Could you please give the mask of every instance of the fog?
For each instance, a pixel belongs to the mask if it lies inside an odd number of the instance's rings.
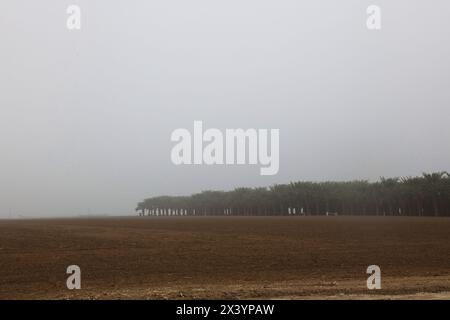
[[[149,196],[188,194],[208,189],[226,190],[241,186],[262,186],[299,180],[326,180],[377,179],[381,176],[406,176],[447,169],[450,162],[450,43],[450,2],[443,0],[366,1],[230,0],[109,1],[103,0],[40,1],[2,0],[0,8],[0,217],[72,216],[89,214],[132,215],[137,202]],[[171,133],[178,128],[193,130],[194,120],[203,121],[204,126],[224,130],[228,128],[280,129],[280,167],[277,176],[260,176],[258,165],[175,166],[171,161]],[[380,5],[382,12],[382,28],[377,32],[366,28],[366,8],[372,4]],[[68,30],[66,9],[71,3],[81,7],[81,30]]]

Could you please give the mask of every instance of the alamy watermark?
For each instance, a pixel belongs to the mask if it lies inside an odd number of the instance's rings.
[[[67,7],[66,12],[68,15],[66,23],[67,30],[81,30],[81,9],[79,5],[72,4]],[[367,29],[372,30],[381,30],[381,10],[380,6],[376,5],[369,5],[366,10],[367,17],[366,20],[366,25]]]
[[[71,5],[67,7],[66,12],[68,15],[66,23],[66,26],[68,30],[80,30],[81,28],[81,8],[77,5]]]
[[[67,267],[66,272],[66,273],[70,275],[67,279],[66,281],[66,285],[69,290],[73,290],[75,289],[77,290],[81,289],[81,270],[79,266],[77,265],[71,265]]]
[[[259,164],[261,166],[260,171],[260,175],[274,175],[278,173],[279,169],[279,129],[226,129],[224,133],[220,129],[210,128],[203,131],[203,121],[194,121],[193,134],[187,129],[180,128],[173,131],[171,135],[171,141],[177,142],[171,152],[171,160],[176,165],[245,165],[243,164],[255,165]]]
[[[381,9],[379,6],[375,5],[370,5],[366,10],[367,15],[366,25],[369,30],[380,30],[381,28]]]
[[[381,270],[379,266],[376,265],[372,265],[367,268],[367,274],[371,274],[370,275],[367,280],[367,288],[370,290],[377,290],[381,289]]]

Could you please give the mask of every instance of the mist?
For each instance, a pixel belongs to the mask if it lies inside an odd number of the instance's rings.
[[[191,0],[112,2],[106,0],[42,1],[4,0],[0,4],[0,218],[18,217],[71,216],[90,214],[132,215],[138,201],[150,196],[191,194],[203,190],[228,190],[239,186],[254,187],[300,180],[375,180],[382,176],[406,176],[447,169],[450,162],[450,89],[449,1],[436,0],[431,7],[426,1],[376,1],[382,9],[382,30],[370,32],[366,27],[366,8],[373,2],[359,1],[232,0],[228,1]],[[278,175],[260,176],[258,166],[175,166],[171,160],[171,133],[178,128],[192,129],[195,121],[203,121],[205,128],[232,129],[280,129],[280,161]],[[68,31],[66,7],[74,3],[80,6],[82,14],[82,30]]]

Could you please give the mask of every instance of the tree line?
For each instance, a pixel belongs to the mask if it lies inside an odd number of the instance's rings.
[[[238,188],[231,191],[205,191],[188,196],[159,196],[146,199],[138,203],[136,210],[140,216],[178,215],[201,216],[211,215],[250,216],[313,215],[366,215],[389,216],[450,216],[450,175],[447,171],[446,172],[425,173],[421,176],[397,178],[382,178],[374,183],[363,180],[340,182],[292,182],[288,184],[279,184],[268,187],[248,188]]]

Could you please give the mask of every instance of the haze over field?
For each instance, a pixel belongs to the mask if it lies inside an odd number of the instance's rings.
[[[194,0],[112,2],[104,0],[44,1],[4,0],[0,5],[0,217],[72,216],[82,214],[133,214],[137,201],[146,197],[164,194],[189,194],[207,189],[229,189],[240,186],[261,186],[299,180],[327,180],[376,179],[381,176],[404,176],[446,170],[450,161],[450,86],[449,2],[444,0],[428,1],[376,1],[382,9],[382,29],[373,33],[366,28],[366,9],[373,1],[353,1],[240,0],[220,1]],[[192,131],[194,120],[202,120],[206,128],[280,128],[280,171],[276,176],[259,176],[259,166],[174,166],[170,160],[171,132],[180,127]],[[74,2],[82,9],[82,30],[69,32],[66,27],[66,7]]]

